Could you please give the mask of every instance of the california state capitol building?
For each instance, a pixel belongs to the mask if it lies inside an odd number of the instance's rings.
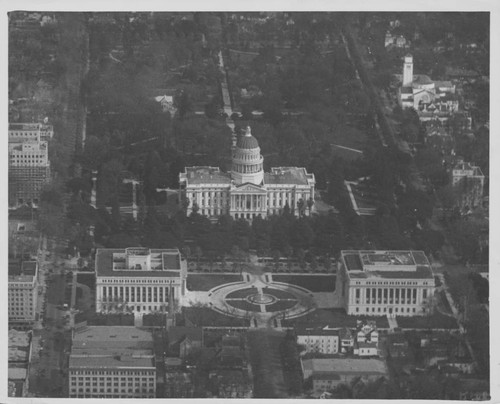
[[[251,134],[251,130],[248,126],[244,135],[239,138],[233,150],[231,171],[226,173],[221,171],[218,167],[202,166],[186,167],[185,172],[179,174],[179,181],[181,188],[185,190],[187,202],[187,216],[196,209],[201,215],[212,217],[228,214],[235,219],[244,219],[251,220],[259,216],[264,218],[270,215],[282,213],[287,206],[295,216],[306,215],[310,214],[307,204],[314,201],[315,181],[314,174],[309,174],[304,167],[273,167],[270,172],[264,172],[264,160],[257,139]]]

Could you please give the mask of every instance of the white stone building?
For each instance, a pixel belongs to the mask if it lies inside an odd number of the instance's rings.
[[[455,92],[455,85],[449,81],[434,81],[426,75],[420,74],[413,74],[413,58],[410,54],[404,57],[403,75],[399,76],[402,81],[399,100],[402,108],[414,108],[422,121],[437,119],[451,115],[459,110],[459,102]]]
[[[435,284],[434,276],[431,265],[423,252],[419,251],[351,251],[341,251],[337,278],[336,293],[338,293],[341,304],[349,315],[378,316],[386,315],[409,316],[422,315],[427,311],[426,303],[431,301],[434,294]]]
[[[180,173],[179,180],[181,186],[185,191],[188,203],[187,210],[188,215],[195,209],[202,215],[213,217],[228,214],[237,219],[242,218],[250,220],[258,216],[264,218],[269,215],[281,213],[287,206],[294,215],[309,215],[308,201],[314,201],[315,179],[314,174],[309,174],[305,168],[299,167],[277,167],[271,168],[271,172],[265,174],[263,164],[264,160],[261,154],[257,139],[253,137],[248,126],[245,135],[239,139],[233,151],[231,173],[222,172],[219,168],[206,166],[186,167],[185,173]]]
[[[305,347],[307,353],[313,352],[327,354],[334,354],[339,352],[339,334],[338,330],[326,327],[318,329],[297,329],[296,333],[297,335],[297,344],[302,345]]]
[[[132,312],[136,314],[141,314],[155,312],[163,312],[180,307],[185,294],[187,270],[187,262],[181,255],[178,249],[151,249],[140,247],[136,248],[116,249],[98,249],[96,255],[96,312]]]
[[[40,193],[42,188],[50,179],[50,162],[48,156],[48,139],[52,138],[53,130],[51,125],[33,124],[9,124],[8,148],[9,152],[9,171],[8,175],[9,185],[9,206],[16,207],[25,204],[33,204],[36,206],[39,202]]]
[[[38,285],[38,261],[30,260],[25,261],[16,259],[9,259],[8,268],[8,315],[10,324],[24,324],[28,325],[34,323],[37,313]]]

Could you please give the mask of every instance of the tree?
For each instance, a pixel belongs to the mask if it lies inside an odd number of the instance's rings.
[[[90,170],[98,170],[104,162],[108,159],[109,155],[109,138],[105,137],[104,138],[100,138],[91,135],[86,139],[85,143],[85,147],[81,157],[82,165],[86,168]]]
[[[193,107],[193,104],[190,96],[187,91],[182,91],[176,95],[174,99],[174,104],[177,109],[180,119],[182,122],[184,120],[185,116],[188,112],[192,111]]]
[[[310,197],[307,201],[307,206],[309,211],[309,215],[311,215],[312,208],[314,204],[314,200],[311,198]]]

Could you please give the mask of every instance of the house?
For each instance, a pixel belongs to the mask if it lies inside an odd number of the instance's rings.
[[[407,48],[409,47],[409,43],[403,35],[400,35],[394,34],[389,31],[387,31],[385,37],[385,48],[391,49],[394,48]]]
[[[361,357],[368,357],[379,356],[378,351],[378,347],[377,343],[373,342],[365,342],[361,341],[361,342],[357,341],[354,346],[354,348],[353,353]]]
[[[357,320],[357,342],[373,342],[378,344],[378,340],[379,334],[376,326],[376,322],[372,320],[364,322]]]
[[[173,326],[168,329],[167,334],[169,343],[168,346],[169,355],[184,358],[192,352],[199,348],[201,348],[203,344],[203,330],[199,327],[195,327]]]
[[[161,95],[154,97],[154,100],[160,104],[163,112],[169,112],[172,116],[175,115],[175,114],[177,110],[175,106],[174,105],[174,97],[170,95]]]
[[[345,327],[339,330],[340,351],[343,353],[348,352],[346,351],[351,351],[354,345],[355,340],[353,332],[352,332],[349,328]]]

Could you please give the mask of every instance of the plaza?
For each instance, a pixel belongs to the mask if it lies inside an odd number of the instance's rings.
[[[265,271],[256,262],[246,266],[241,272],[241,277],[234,275],[230,278],[232,282],[224,283],[224,274],[200,275],[206,277],[210,276],[220,278],[222,283],[207,290],[187,290],[184,301],[187,306],[193,306],[202,305],[227,316],[246,319],[250,321],[250,328],[281,328],[281,320],[296,318],[314,311],[319,307],[331,306],[334,302],[334,290],[327,292],[314,292],[301,286],[296,281],[295,284],[282,282],[273,279],[273,274]],[[332,276],[324,275],[314,275],[315,278],[322,277],[327,281]],[[311,275],[304,275],[304,280],[307,285]],[[199,275],[193,274],[194,278]]]

